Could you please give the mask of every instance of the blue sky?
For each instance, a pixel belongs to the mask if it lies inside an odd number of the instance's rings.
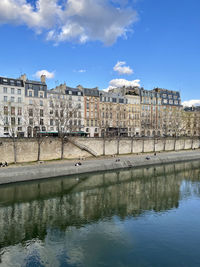
[[[65,81],[68,86],[75,86],[80,84],[86,87],[93,87],[98,86],[101,90],[115,84],[121,79],[121,83],[129,81],[140,80],[135,82],[148,89],[152,89],[157,86],[172,90],[179,90],[183,100],[200,99],[199,87],[200,79],[200,0],[194,0],[67,0],[0,0],[0,29],[1,39],[0,46],[1,50],[0,71],[1,76],[16,77],[25,72],[29,79],[35,79],[36,72],[46,70],[50,73],[47,82],[49,88]]]

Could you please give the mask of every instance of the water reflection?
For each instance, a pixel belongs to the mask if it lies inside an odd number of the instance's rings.
[[[137,247],[135,240],[130,234],[129,228],[126,224],[132,219],[139,220],[145,225],[150,216],[161,215],[172,210],[176,210],[182,200],[194,196],[200,198],[200,162],[189,162],[173,165],[166,165],[139,169],[132,169],[113,172],[100,173],[67,178],[63,178],[23,184],[0,186],[0,230],[1,266],[132,266],[127,255],[133,247]],[[139,262],[140,266],[150,266],[145,261]],[[122,255],[116,260],[114,255]]]

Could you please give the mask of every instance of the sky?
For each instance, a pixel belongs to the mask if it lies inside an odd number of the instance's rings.
[[[26,73],[29,79],[38,79],[41,74],[46,73],[48,89],[52,88],[61,83],[65,82],[69,86],[75,87],[80,84],[85,87],[92,88],[97,86],[101,89],[124,85],[138,85],[150,90],[157,87],[180,91],[182,101],[190,101],[186,104],[200,104],[200,15],[200,0],[195,0],[0,0],[0,47],[1,51],[0,70],[0,76],[18,78],[21,74]]]

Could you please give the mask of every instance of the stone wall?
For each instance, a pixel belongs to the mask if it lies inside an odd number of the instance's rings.
[[[156,139],[150,138],[139,138],[135,139],[127,138],[121,138],[121,140],[105,138],[107,139],[97,138],[74,138],[75,144],[71,142],[66,142],[64,145],[64,158],[71,159],[82,157],[88,157],[92,156],[91,151],[95,153],[97,156],[106,155],[113,155],[118,153],[121,154],[125,154],[160,151],[164,151],[182,150],[196,148],[200,148],[200,140],[197,138],[176,138],[178,139],[170,138],[165,139],[163,138]],[[16,148],[17,162],[28,162],[37,160],[38,149],[38,145],[37,140],[25,138],[26,139],[16,139]],[[40,160],[48,160],[59,159],[61,155],[61,141],[57,138],[45,137],[41,144]],[[1,138],[0,143],[0,162],[6,161],[10,163],[14,162],[14,148],[12,139],[5,138]]]

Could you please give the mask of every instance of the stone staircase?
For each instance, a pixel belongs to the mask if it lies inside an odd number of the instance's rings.
[[[86,151],[87,152],[92,155],[92,156],[97,157],[98,155],[95,151],[88,147],[82,144],[81,144],[75,140],[69,138],[68,141],[69,142],[71,143],[82,150]]]

